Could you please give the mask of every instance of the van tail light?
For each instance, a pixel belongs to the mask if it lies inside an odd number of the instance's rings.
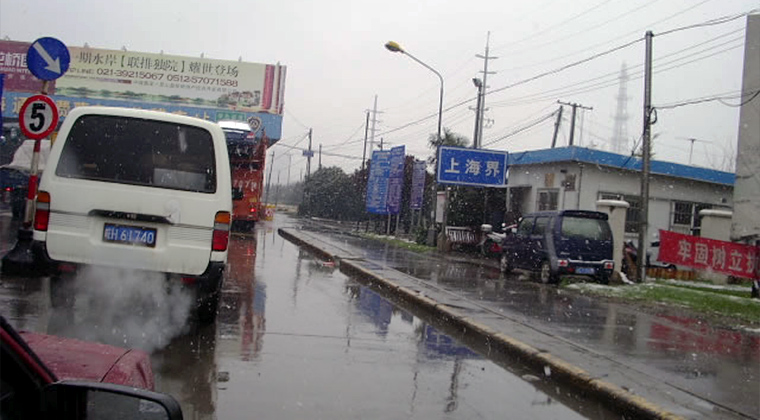
[[[612,270],[614,267],[614,262],[612,261],[605,261],[603,267],[607,270]]]
[[[564,259],[560,259],[559,261],[558,259],[558,266],[561,267],[568,267],[569,263],[568,260]]]
[[[225,211],[216,212],[212,240],[212,251],[226,251],[228,246],[229,234],[231,219],[230,213]]]
[[[40,191],[37,196],[36,207],[34,219],[34,229],[40,231],[47,231],[48,229],[50,210],[50,194],[44,191]]]
[[[257,211],[256,207],[250,207],[250,213],[256,213]]]

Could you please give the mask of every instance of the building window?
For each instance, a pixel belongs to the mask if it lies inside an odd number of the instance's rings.
[[[558,209],[558,190],[555,189],[551,190],[539,190],[538,193],[537,207],[538,211],[550,211]]]
[[[691,235],[700,236],[701,226],[701,220],[698,213],[702,210],[712,208],[710,204],[686,202],[681,202],[677,201],[673,203],[672,225],[680,227],[687,227]]]
[[[679,202],[677,201],[673,203],[673,214],[672,223],[675,225],[682,225],[692,227],[693,209],[693,203],[683,202]]]

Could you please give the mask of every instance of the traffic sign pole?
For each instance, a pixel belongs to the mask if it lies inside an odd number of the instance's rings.
[[[32,250],[32,240],[33,234],[32,227],[39,174],[39,167],[41,140],[51,134],[57,127],[59,116],[55,102],[47,96],[49,81],[59,78],[68,70],[70,62],[70,55],[67,47],[60,41],[54,38],[47,37],[38,39],[31,45],[27,53],[26,61],[29,71],[42,81],[41,94],[30,97],[22,106],[19,115],[19,124],[26,137],[35,140],[34,150],[31,164],[26,207],[23,223],[18,232],[18,240],[13,249],[2,258],[2,272],[15,275],[36,276],[42,274]]]

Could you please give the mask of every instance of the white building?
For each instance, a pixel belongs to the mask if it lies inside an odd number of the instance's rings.
[[[539,210],[554,210],[569,209],[596,210],[596,201],[600,199],[620,199],[629,203],[626,227],[627,239],[638,237],[641,181],[641,159],[634,157],[574,146],[514,153],[509,154],[509,165],[507,199],[508,219]],[[700,226],[699,211],[706,208],[732,210],[734,174],[726,172],[653,160],[651,166],[648,234],[650,239],[656,238],[660,229],[695,235],[699,235]]]

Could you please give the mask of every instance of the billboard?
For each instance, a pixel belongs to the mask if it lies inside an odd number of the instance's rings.
[[[164,111],[213,120],[246,120],[251,117],[258,117],[269,138],[276,139],[280,137],[283,110],[286,66],[182,56],[70,46],[71,63],[67,73],[50,86],[49,92],[57,103],[62,102],[61,118],[66,116],[68,110],[77,106],[98,105],[131,107]],[[3,117],[18,118],[18,102],[39,91],[42,83],[31,75],[26,68],[26,51],[30,44],[12,41],[0,41],[0,71],[9,75],[5,87],[7,92],[3,101]]]

